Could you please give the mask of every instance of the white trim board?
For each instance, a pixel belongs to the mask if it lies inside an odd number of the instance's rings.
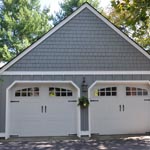
[[[148,58],[150,59],[150,55],[145,51],[137,44],[133,41],[126,35],[122,32],[109,21],[98,12],[91,6],[87,3],[86,3],[83,5],[78,9],[74,12],[68,17],[52,29],[46,34],[36,42],[33,44],[23,52],[14,59],[11,61],[0,70],[0,74],[1,73],[7,69],[11,66],[16,62],[19,60],[28,53],[34,48],[42,42],[47,38],[50,36],[60,28],[68,22],[74,17],[78,14],[83,10],[86,8],[87,8],[92,12],[99,18],[103,21],[110,27],[115,31],[122,37],[132,45],[144,55]]]
[[[0,133],[0,137],[5,137],[6,136],[5,133]]]
[[[113,83],[118,84],[150,84],[150,81],[148,80],[125,80],[127,81],[121,80],[116,80],[118,81],[111,80],[107,81],[97,80],[89,87],[89,91],[87,92],[90,92],[91,88],[97,84],[100,83],[101,84],[105,83],[106,84],[110,83],[111,84],[115,84]]]
[[[6,71],[2,73],[0,74],[2,75],[150,75],[150,71]]]
[[[89,136],[90,138],[90,132],[88,131],[81,131],[81,135],[84,136]]]
[[[5,139],[8,139],[10,135],[9,134],[10,117],[9,113],[10,115],[9,109],[10,111],[10,105],[9,101],[11,97],[10,96],[10,91],[13,86],[18,83],[29,83],[27,84],[32,83],[69,83],[73,85],[76,89],[78,93],[78,99],[80,96],[80,88],[72,81],[54,81],[50,80],[44,81],[39,80],[37,81],[27,81],[17,80],[15,81],[10,85],[7,87],[6,92],[6,106],[5,121],[5,131],[6,133],[4,135]],[[80,109],[80,108],[81,107],[77,106],[77,133],[78,137],[81,137],[81,120],[80,115],[81,117],[80,112],[81,114]],[[78,101],[77,102],[78,104]]]

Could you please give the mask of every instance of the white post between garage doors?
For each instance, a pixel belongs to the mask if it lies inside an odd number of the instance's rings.
[[[6,90],[6,106],[5,121],[5,139],[8,139],[10,135],[9,134],[10,117],[10,111],[9,113],[10,107],[10,103],[9,105],[10,97],[10,91],[13,86],[18,83],[32,83],[30,84],[35,83],[69,83],[73,85],[77,90],[77,95],[79,99],[80,95],[80,90],[78,86],[72,81],[21,81],[17,80],[15,81],[9,86],[8,87]],[[81,107],[77,106],[77,136],[80,137],[81,137],[81,128],[80,123],[81,125],[80,121],[81,123],[80,118],[80,108]]]
[[[150,86],[150,81],[148,80],[130,80],[124,81],[120,80],[116,81],[109,80],[111,81],[107,80],[109,81],[100,81],[98,80],[94,82],[88,89],[88,98],[90,101],[91,97],[91,93],[90,93],[92,88],[97,84],[100,83],[98,84],[106,83],[110,83],[114,84],[112,83],[122,84],[122,83],[126,84],[133,83],[138,83],[136,84],[140,83],[145,84],[149,84]],[[91,113],[90,109],[91,109],[89,104],[89,108],[88,111],[89,117],[88,115],[89,119],[88,118],[89,121],[89,137],[91,137]]]

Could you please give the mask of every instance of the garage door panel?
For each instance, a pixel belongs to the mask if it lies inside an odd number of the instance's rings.
[[[65,86],[63,84],[63,96],[56,97],[58,96],[52,91],[51,92],[51,96],[49,92],[49,87],[51,87],[47,84],[41,84],[38,92],[38,96],[31,96],[29,97],[27,96],[31,94],[25,93],[26,97],[18,97],[23,94],[17,93],[17,97],[14,96],[16,92],[15,93],[15,89],[12,90],[12,96],[14,100],[19,100],[19,103],[10,103],[11,105],[10,111],[11,116],[10,123],[10,134],[12,135],[27,136],[56,136],[72,134],[76,134],[77,132],[77,126],[76,128],[77,122],[77,104],[73,102],[71,103],[67,101],[77,99],[77,91],[74,89],[71,94],[71,90],[65,90]],[[17,92],[20,92],[22,88],[20,85],[19,87],[15,87],[17,90]],[[28,92],[23,85],[23,91]],[[32,91],[26,85],[26,89],[29,89],[29,93],[30,92]],[[66,85],[66,89],[71,86]],[[58,84],[57,86],[57,90],[61,89],[62,88],[58,89]],[[36,87],[36,91],[38,89],[37,85]],[[64,92],[68,93],[70,94],[64,94]],[[72,96],[67,97],[67,95],[70,95]],[[35,87],[33,84],[31,87]],[[55,87],[55,84],[52,85]]]
[[[66,99],[64,103],[63,100],[57,100],[50,105],[47,104],[47,111],[46,115],[47,121],[45,122],[49,125],[47,126],[51,126],[53,128],[49,128],[48,131],[54,135],[55,132],[57,136],[60,132],[61,135],[75,134],[76,132],[76,115],[75,116],[77,110],[76,108],[77,104],[75,103],[68,103],[68,99],[67,101]],[[58,104],[59,102],[59,106]]]
[[[42,114],[41,113],[41,105],[39,104],[35,104],[34,102],[34,105],[30,104],[22,103],[24,104],[20,103],[18,104],[12,104],[11,107],[10,111],[11,113],[12,119],[18,119],[22,120],[23,117],[25,121],[26,120],[39,119],[40,119]]]
[[[70,123],[70,120],[63,119],[61,120],[49,120],[45,122],[50,128],[47,129],[47,132],[51,133],[51,135],[58,135],[62,136],[63,135],[76,134],[76,125],[75,127],[76,123],[74,122]]]
[[[118,128],[116,125],[117,124],[119,119],[120,119],[120,116],[118,114],[119,111],[118,104],[113,103],[113,100],[112,99],[105,101],[104,98],[102,102],[102,100],[98,103],[91,104],[91,127],[92,133],[109,134],[113,134],[117,127]]]
[[[41,115],[43,115],[39,112],[41,111],[40,108],[41,107],[40,104],[36,103],[33,103],[34,105],[27,103],[17,103],[19,104],[15,104],[11,105],[11,121],[10,119],[11,125],[11,130],[10,134],[12,135],[16,135],[23,136],[21,135],[27,136],[29,132],[29,136],[32,136],[32,134],[38,132],[39,128],[40,126],[41,128]],[[33,131],[32,129],[33,127]]]
[[[108,87],[112,87],[112,84],[102,85],[104,84],[97,84],[92,89],[90,95],[91,95],[91,99],[97,99],[100,101],[96,103],[91,103],[90,107],[91,113],[91,132],[94,133],[98,133],[103,135],[112,134],[127,134],[144,133],[148,131],[148,114],[150,107],[150,105],[146,105],[148,104],[144,102],[144,99],[149,98],[149,86],[145,85],[136,84],[132,85],[133,84],[125,85],[121,84],[115,85],[117,88],[117,92],[116,96],[113,96],[109,94],[106,96],[107,91],[106,90],[104,95],[103,91],[104,93],[104,88],[107,89]],[[95,95],[95,90],[100,89],[99,95]],[[126,87],[131,87],[130,89],[131,91],[126,91]],[[146,89],[148,92],[147,94],[143,94]],[[127,92],[128,92],[132,93],[131,95],[127,95]],[[136,87],[136,92],[135,90]],[[141,93],[142,90],[142,95]]]
[[[44,128],[43,122],[42,122],[40,118],[40,120],[36,119],[32,120],[25,120],[21,121],[19,132],[19,136],[40,136],[38,135],[43,136],[42,128]]]
[[[148,109],[149,109],[147,104],[144,102],[144,98],[141,97],[141,98],[138,97],[133,99],[131,98],[126,99],[126,112],[128,113],[125,113],[126,121],[127,122],[129,123],[126,123],[126,127],[128,127],[128,129],[130,132],[131,133],[144,133],[148,131],[148,127],[147,129],[148,123],[148,115],[149,117],[148,113]]]
[[[116,120],[112,119],[102,119],[104,120],[100,120],[100,124],[96,124],[93,126],[94,130],[92,130],[93,132],[94,133],[102,135],[107,135],[116,134],[120,134],[121,131],[122,133],[122,127],[121,129],[122,123],[120,122],[118,122],[117,118]],[[121,124],[118,124],[119,123]]]
[[[19,107],[18,111],[19,109],[18,113],[19,113],[24,116],[30,115],[27,117],[31,117],[33,115],[41,115],[41,104],[37,103],[21,103],[20,102]]]

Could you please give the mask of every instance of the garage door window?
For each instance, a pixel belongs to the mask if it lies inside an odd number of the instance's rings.
[[[20,89],[15,92],[15,96],[18,97],[22,97],[20,96],[25,97],[38,96],[39,96],[39,88],[37,87],[31,87],[33,88],[28,88]]]
[[[148,95],[148,91],[145,89],[133,87],[126,87],[126,96],[144,96]]]
[[[117,87],[106,87],[108,88],[103,88],[95,90],[95,96],[117,96]]]
[[[72,96],[72,91],[67,89],[55,87],[49,87],[49,96],[57,96],[58,97],[63,96],[61,97],[68,96]]]

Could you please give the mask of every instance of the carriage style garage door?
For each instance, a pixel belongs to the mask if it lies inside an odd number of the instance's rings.
[[[13,87],[11,91],[10,110],[10,135],[27,136],[60,136],[72,134],[76,134],[77,132],[77,105],[76,101],[78,96],[77,95],[77,91],[75,87],[68,83],[67,84],[61,83],[63,84],[58,83],[42,84],[27,84],[23,83],[25,84],[17,84]]]
[[[136,84],[130,83],[126,84],[104,83],[97,83],[91,90],[90,94],[91,96],[90,115],[91,113],[90,119],[91,117],[91,133],[96,134],[106,135],[109,134],[127,134],[144,133],[150,131],[149,120],[150,108],[149,85],[147,84]]]

